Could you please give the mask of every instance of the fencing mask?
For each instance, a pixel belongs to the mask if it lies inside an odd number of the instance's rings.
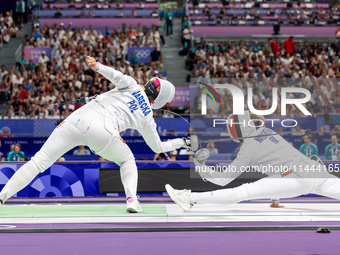
[[[244,142],[243,139],[237,139],[240,137],[246,137],[250,135],[252,133],[257,130],[258,125],[256,125],[250,117],[250,113],[248,109],[247,111],[245,111],[243,115],[232,114],[228,116],[227,122],[227,126],[229,134],[231,138],[236,138],[232,140],[239,143]]]
[[[157,109],[161,108],[167,104],[167,103],[171,102],[174,97],[175,93],[175,86],[170,82],[166,80],[158,78],[155,77],[148,81],[146,85],[145,86],[145,93],[149,96],[151,96],[154,100],[151,105],[152,109]],[[159,92],[157,92],[157,86],[161,86]]]

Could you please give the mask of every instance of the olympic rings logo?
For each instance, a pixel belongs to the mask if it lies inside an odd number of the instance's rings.
[[[150,50],[137,50],[135,51],[137,56],[139,57],[137,58],[146,58],[150,56]]]

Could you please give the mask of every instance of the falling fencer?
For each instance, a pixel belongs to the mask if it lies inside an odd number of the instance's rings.
[[[133,78],[111,68],[96,62],[94,58],[88,56],[86,60],[88,66],[112,82],[117,87],[98,96],[66,118],[52,133],[40,150],[25,164],[15,173],[2,190],[0,194],[1,205],[13,195],[28,185],[38,174],[43,172],[65,153],[76,146],[81,145],[87,145],[92,151],[106,159],[114,162],[120,166],[121,179],[124,187],[127,199],[127,212],[141,212],[142,208],[139,203],[136,196],[138,175],[137,168],[133,154],[119,134],[127,129],[137,129],[150,148],[156,153],[171,151],[185,146],[185,139],[177,138],[165,142],[161,141],[156,129],[156,124],[153,118],[152,109],[159,109],[172,100],[175,93],[175,88],[173,84],[163,79],[153,78],[144,86],[139,85]]]
[[[174,189],[167,183],[166,189],[171,198],[185,211],[189,211],[194,204],[218,204],[223,205],[234,204],[242,201],[254,199],[264,199],[276,197],[281,198],[289,198],[311,193],[337,199],[340,199],[340,179],[328,172],[327,168],[319,161],[312,160],[293,147],[281,136],[277,134],[272,130],[264,126],[265,120],[263,116],[258,116],[246,110],[244,115],[230,115],[228,118],[228,128],[230,136],[237,142],[244,142],[236,158],[229,166],[229,170],[217,172],[209,171],[209,167],[205,163],[208,154],[202,149],[197,152],[194,159],[195,169],[201,176],[205,180],[221,186],[225,186],[239,176],[242,172],[252,170],[258,171],[269,176],[252,183],[247,183],[235,188],[224,189],[208,192],[192,192],[189,190],[178,190]],[[249,136],[256,136],[255,138],[237,139],[240,137],[247,137]],[[242,123],[250,123],[245,125]]]

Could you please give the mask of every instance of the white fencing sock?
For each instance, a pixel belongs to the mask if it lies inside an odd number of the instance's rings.
[[[121,179],[124,187],[125,193],[127,198],[132,197],[130,198],[136,199],[138,177],[138,175],[137,167],[134,158],[123,163],[120,167]]]
[[[34,166],[34,165],[31,160],[25,164],[18,170],[16,172],[10,179],[2,190],[0,194],[0,199],[1,199],[3,203],[9,198],[21,190],[29,184],[39,173]]]
[[[299,178],[296,174],[292,173],[287,177],[284,178],[276,176],[264,178],[252,183],[247,183],[235,188],[218,190],[218,191],[198,193],[191,193],[191,198],[193,202],[202,203],[225,204],[232,204],[247,200],[258,199],[264,199],[274,197],[285,198],[294,197],[312,192],[315,185],[315,178]]]

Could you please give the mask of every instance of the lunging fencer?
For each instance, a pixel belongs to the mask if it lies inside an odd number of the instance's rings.
[[[258,171],[269,176],[252,183],[244,184],[239,187],[199,193],[188,190],[178,190],[174,189],[167,183],[166,189],[171,198],[185,211],[189,211],[194,204],[221,204],[225,205],[234,204],[242,201],[254,199],[281,198],[289,198],[311,193],[337,199],[340,199],[340,179],[329,173],[326,167],[319,161],[312,160],[293,147],[281,136],[272,130],[264,126],[265,120],[263,116],[258,116],[246,110],[244,115],[230,115],[228,118],[228,130],[231,137],[235,142],[244,142],[235,160],[223,171],[210,171],[212,168],[206,165],[206,160],[209,156],[209,152],[204,149],[197,151],[194,159],[195,171],[198,171],[202,178],[213,183],[221,186],[225,186],[239,176],[242,172],[252,170]],[[249,136],[257,136],[253,138],[239,139],[241,137],[247,137]]]
[[[121,179],[124,187],[127,199],[127,212],[141,212],[142,208],[139,203],[136,196],[138,175],[137,168],[133,154],[119,134],[127,129],[137,129],[150,148],[156,153],[172,151],[186,145],[186,139],[177,138],[162,143],[157,132],[152,110],[161,108],[173,99],[175,92],[175,88],[173,84],[163,79],[153,78],[144,86],[139,85],[132,77],[123,74],[110,67],[105,66],[97,62],[91,57],[87,57],[86,62],[89,67],[102,75],[117,87],[98,96],[74,112],[61,123],[52,133],[40,150],[25,164],[15,173],[2,190],[0,194],[1,205],[13,195],[28,185],[38,174],[43,172],[65,153],[78,145],[87,145],[94,152],[104,158],[114,162],[120,166]]]

